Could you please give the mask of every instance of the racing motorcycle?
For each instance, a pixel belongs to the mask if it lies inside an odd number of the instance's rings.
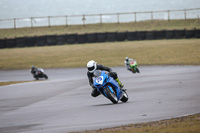
[[[123,102],[127,102],[128,100],[128,95],[126,91],[127,90],[121,90],[117,82],[104,71],[98,70],[97,69],[94,73],[94,84],[93,84],[95,88],[97,88],[98,91],[104,96],[109,99],[112,103],[117,104],[120,99]]]
[[[32,73],[34,78],[37,80],[39,80],[39,78],[43,78],[48,79],[48,76],[45,74],[43,69],[42,68],[38,68],[37,70]],[[30,69],[29,71],[31,71]]]
[[[136,60],[132,60],[134,59],[128,61],[130,62],[128,70],[132,71],[134,73],[140,73],[139,69],[138,69]]]

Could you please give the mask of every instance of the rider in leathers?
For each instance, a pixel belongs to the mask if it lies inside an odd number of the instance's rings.
[[[87,65],[88,70],[87,74],[89,81],[90,86],[93,88],[91,95],[94,97],[97,97],[99,94],[100,96],[100,94],[94,86],[93,83],[93,76],[94,76],[93,74],[95,70],[102,70],[110,72],[108,74],[108,75],[114,78],[118,83],[121,89],[122,89],[124,85],[119,81],[118,77],[116,72],[113,72],[111,68],[103,66],[104,65],[98,64],[93,60],[92,60],[88,62]]]
[[[34,75],[38,72],[38,68],[34,66],[32,66],[30,71],[32,71],[30,72]]]

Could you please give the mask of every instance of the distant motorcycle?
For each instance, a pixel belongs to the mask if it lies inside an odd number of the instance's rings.
[[[128,70],[132,71],[134,73],[140,73],[139,69],[138,69],[136,60],[130,59],[129,62],[130,62]]]
[[[127,90],[121,90],[117,82],[118,81],[116,81],[111,77],[103,71],[97,70],[94,72],[94,87],[98,89],[97,90],[112,102],[112,103],[117,104],[120,99],[123,102],[127,102],[128,100],[128,95],[126,91]]]
[[[43,78],[48,79],[48,76],[45,74],[43,69],[41,68],[39,68],[33,72],[30,73],[32,73],[34,78],[37,80],[39,80],[39,78]],[[31,70],[30,69],[30,71],[31,71]]]

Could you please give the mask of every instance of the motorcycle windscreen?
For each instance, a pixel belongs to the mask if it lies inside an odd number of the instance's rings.
[[[97,74],[96,73],[94,74],[96,76],[94,80],[94,86],[96,86],[96,87],[101,87],[104,86],[106,84],[105,79],[106,79],[107,75],[105,74],[105,72],[101,72],[100,70],[98,70],[100,73]],[[96,74],[96,75],[95,74]]]

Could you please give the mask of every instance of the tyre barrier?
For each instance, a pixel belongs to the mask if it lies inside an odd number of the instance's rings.
[[[77,42],[77,34],[68,34],[67,37],[67,43],[69,44],[73,44]]]
[[[89,43],[93,43],[97,42],[97,34],[95,33],[91,33],[87,34],[87,42]]]
[[[97,34],[95,33],[91,33],[87,34],[87,42],[89,43],[93,43],[97,42]]]
[[[107,35],[107,41],[112,42],[116,41],[117,39],[117,32],[108,32]]]
[[[62,45],[67,43],[67,37],[64,33],[64,35],[57,35],[56,37],[57,45]]]
[[[117,41],[125,41],[127,37],[127,32],[117,32]]]
[[[22,38],[16,38],[16,46],[19,47],[25,47],[26,45],[26,36],[25,38],[21,37]]]
[[[74,34],[54,35],[29,37],[9,38],[11,39],[4,38],[6,39],[0,39],[0,49],[4,48],[25,47],[37,46],[54,45],[70,44],[81,43],[86,43],[107,42],[123,41],[127,40],[129,41],[140,40],[144,40],[165,39],[177,39],[188,38],[186,39],[193,38],[200,38],[200,29],[196,29],[190,30],[182,29],[184,30],[173,30],[149,31],[145,31],[125,32],[113,32],[99,33],[79,34]]]
[[[107,34],[105,33],[97,33],[97,42],[106,42],[107,40]]]
[[[146,40],[154,40],[155,38],[155,31],[147,31],[146,34]]]
[[[137,40],[145,40],[146,38],[146,31],[138,31],[137,34]]]
[[[36,42],[35,46],[45,46],[46,44],[46,36],[39,36],[37,37],[36,38]]]
[[[156,31],[155,34],[155,39],[165,39],[166,36],[165,31],[166,30],[161,30],[163,31]]]
[[[6,39],[6,47],[8,48],[12,48],[16,47],[16,40],[14,39]]]
[[[185,33],[185,38],[187,38],[187,39],[195,37],[195,30],[186,30]]]
[[[86,43],[87,41],[87,35],[85,34],[78,34],[77,37],[77,42],[80,43]]]
[[[175,30],[175,37],[173,38],[177,39],[181,39],[185,37],[185,30]]]
[[[36,38],[34,37],[27,37],[26,40],[26,46],[30,47],[35,46],[36,42]]]
[[[196,29],[195,32],[195,38],[200,38],[200,29]]]
[[[168,30],[170,31],[165,31],[166,35],[166,39],[174,39],[175,35],[175,31],[173,30]]]
[[[46,37],[46,41],[47,45],[56,45],[57,41],[56,39],[56,35],[47,35]]]
[[[137,40],[137,36],[136,32],[127,32],[127,40],[131,41],[136,40]]]
[[[6,48],[6,43],[4,39],[0,39],[0,50],[2,48]]]

